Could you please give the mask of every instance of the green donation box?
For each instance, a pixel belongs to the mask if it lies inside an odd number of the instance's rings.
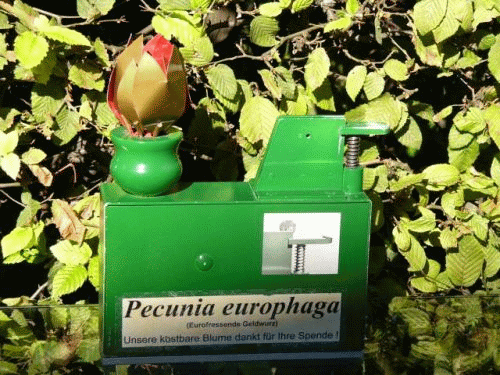
[[[103,199],[102,306],[102,351],[104,365],[245,360],[322,359],[362,358],[366,306],[368,255],[372,204],[362,190],[362,169],[358,166],[359,136],[388,133],[386,125],[347,123],[343,116],[299,116],[278,118],[256,177],[249,182],[203,182],[186,185],[167,195],[147,198],[128,194],[114,184],[105,184],[101,190]]]

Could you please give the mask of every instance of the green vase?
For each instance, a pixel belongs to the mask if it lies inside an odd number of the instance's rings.
[[[115,153],[111,162],[111,174],[118,185],[125,191],[131,194],[145,196],[156,196],[167,192],[173,188],[180,178],[182,171],[182,166],[177,154],[178,148],[183,136],[182,131],[175,131],[163,136],[148,138],[131,137],[124,128],[120,127],[111,131],[111,139],[115,147]]]

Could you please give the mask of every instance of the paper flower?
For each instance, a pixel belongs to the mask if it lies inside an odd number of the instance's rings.
[[[151,125],[172,124],[184,113],[188,98],[186,76],[181,56],[177,48],[161,35],[157,35],[144,45],[142,36],[133,41],[118,57],[108,85],[107,101],[109,106],[121,124],[125,126],[129,133],[143,135],[145,126]]]

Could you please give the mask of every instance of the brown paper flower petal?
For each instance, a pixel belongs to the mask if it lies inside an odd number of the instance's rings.
[[[134,61],[132,61],[125,71],[121,80],[118,84],[116,95],[116,99],[117,105],[123,117],[133,124],[137,122],[139,118],[136,112],[134,103],[136,99],[133,94],[133,90],[135,78],[137,74],[137,67]]]
[[[115,72],[115,82],[119,85],[124,75],[126,70],[133,61],[137,66],[141,58],[143,46],[143,36],[141,35],[136,39],[128,46],[125,49],[116,59]],[[115,85],[115,96],[117,91],[117,85]]]
[[[133,92],[135,108],[140,121],[144,124],[158,122],[175,121],[180,115],[177,109],[179,97],[175,97],[167,90],[168,86],[167,78],[159,65],[153,57],[147,53],[144,53],[139,64],[137,73],[135,77]]]

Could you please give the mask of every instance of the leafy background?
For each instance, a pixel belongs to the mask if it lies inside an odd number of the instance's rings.
[[[67,373],[73,364],[90,365],[98,360],[96,319],[88,305],[97,302],[98,270],[99,184],[109,180],[108,166],[113,151],[107,136],[118,124],[105,103],[105,87],[114,59],[132,36],[160,33],[178,45],[186,63],[192,107],[178,122],[186,134],[180,150],[185,169],[183,180],[249,180],[255,175],[277,115],[345,114],[348,120],[385,122],[392,130],[388,137],[362,141],[361,163],[365,168],[363,187],[373,202],[370,280],[371,309],[366,350],[371,373],[393,374],[412,370],[422,373],[448,374],[499,370],[497,300],[500,263],[500,105],[498,99],[500,75],[500,2],[496,0],[290,0],[268,1],[178,0],[78,0],[67,4],[0,0],[0,231],[2,259],[0,266],[0,297],[3,307],[61,305],[58,309],[8,310],[0,313],[0,373]],[[81,303],[79,310],[62,305]],[[240,367],[239,372],[255,371]]]

